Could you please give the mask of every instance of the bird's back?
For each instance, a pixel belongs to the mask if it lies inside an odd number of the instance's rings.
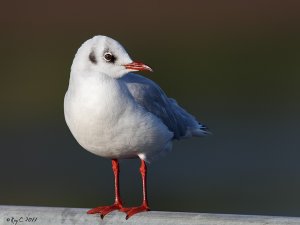
[[[207,128],[196,120],[195,117],[190,114],[177,104],[176,100],[167,97],[167,96],[157,84],[151,80],[136,74],[130,73],[121,78],[126,84],[131,94],[137,103],[156,116],[167,126],[170,131],[174,133],[173,139],[178,139],[185,138],[193,136],[202,136],[208,134]]]

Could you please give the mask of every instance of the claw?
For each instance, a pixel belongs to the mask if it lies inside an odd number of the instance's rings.
[[[129,208],[129,210],[125,211],[127,215],[126,217],[126,221],[127,220],[132,216],[138,213],[143,212],[150,211],[150,208],[146,205],[142,205],[138,207]]]
[[[115,210],[119,210],[122,209],[122,205],[118,204],[113,204],[115,205],[107,206],[102,206],[94,208],[88,211],[87,214],[100,214],[102,220],[104,217],[104,216],[111,212]]]

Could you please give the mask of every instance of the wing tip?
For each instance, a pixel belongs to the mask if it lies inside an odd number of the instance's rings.
[[[193,135],[196,136],[202,136],[211,135],[212,133],[206,125],[198,123],[199,127],[198,129],[194,130]]]

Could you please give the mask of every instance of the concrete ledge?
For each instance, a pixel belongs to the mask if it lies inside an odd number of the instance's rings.
[[[162,212],[154,211],[138,214],[127,220],[125,220],[125,214],[120,212],[114,212],[106,216],[103,220],[97,215],[87,215],[86,213],[87,209],[71,208],[39,207],[15,206],[0,206],[0,225],[69,225],[73,224],[80,225],[97,225],[101,224],[112,225],[120,225],[124,224],[129,225],[186,225],[261,225],[300,225],[300,218],[294,217],[257,216],[245,215],[219,214],[195,213],[173,212]]]

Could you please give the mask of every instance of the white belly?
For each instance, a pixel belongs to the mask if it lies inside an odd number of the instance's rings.
[[[171,146],[171,140],[173,135],[159,119],[136,104],[133,99],[129,96],[121,89],[118,90],[115,86],[108,85],[104,87],[95,86],[94,89],[90,84],[85,87],[81,84],[81,90],[76,90],[76,93],[70,94],[70,89],[65,96],[65,115],[66,121],[72,133],[81,146],[87,150],[99,156],[111,158],[125,158],[140,157],[146,159],[160,154],[164,151],[170,150]],[[116,90],[113,94],[111,90]]]

